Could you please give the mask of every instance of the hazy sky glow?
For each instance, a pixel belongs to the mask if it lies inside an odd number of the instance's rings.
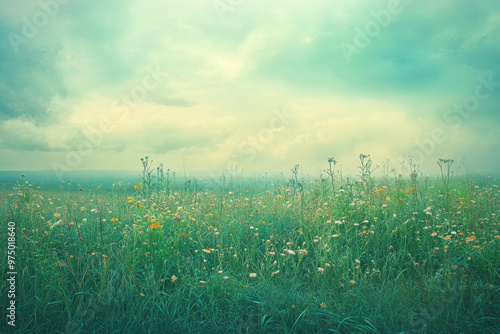
[[[219,0],[215,1],[89,0],[43,0],[39,1],[0,1],[0,170],[85,169],[139,169],[141,157],[147,155],[175,170],[182,170],[182,156],[189,172],[223,171],[236,163],[245,170],[258,172],[287,170],[297,163],[311,171],[326,167],[326,157],[333,156],[348,170],[354,171],[360,153],[370,154],[377,165],[387,157],[396,165],[411,153],[426,172],[435,173],[437,158],[453,158],[465,172],[497,172],[500,161],[500,2],[484,0],[396,1],[297,1]]]

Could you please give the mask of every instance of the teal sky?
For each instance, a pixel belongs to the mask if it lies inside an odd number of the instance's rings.
[[[28,2],[0,0],[0,170],[93,169],[140,169],[139,158],[146,155],[180,172],[185,161],[188,172],[218,172],[238,166],[248,172],[280,171],[300,164],[312,173],[326,167],[326,157],[333,156],[343,165],[344,171],[355,172],[359,154],[370,154],[377,165],[388,157],[395,168],[411,154],[425,173],[437,173],[437,158],[454,158],[461,171],[471,173],[498,172],[500,158],[500,2],[455,0],[424,1],[298,1],[218,0],[200,1],[106,0],[47,0]]]

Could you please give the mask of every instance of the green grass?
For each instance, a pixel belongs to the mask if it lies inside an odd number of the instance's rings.
[[[493,177],[481,182],[472,178],[451,179],[449,196],[440,180],[427,180],[415,186],[410,180],[396,177],[371,180],[368,186],[360,182],[337,182],[334,189],[325,181],[309,180],[295,190],[281,180],[254,180],[251,185],[217,184],[195,192],[183,187],[150,191],[119,186],[112,190],[60,190],[38,189],[23,180],[14,189],[6,188],[0,194],[1,230],[6,231],[8,221],[16,222],[17,236],[16,266],[18,271],[16,288],[17,318],[15,330],[2,323],[4,330],[22,333],[138,333],[142,332],[197,333],[497,333],[500,326],[500,275],[499,226],[500,192]],[[2,305],[7,305],[6,281],[7,263],[6,259],[2,263]],[[2,233],[2,245],[6,245],[7,232]],[[1,249],[3,258],[7,258],[7,246]],[[6,309],[2,306],[2,317],[6,320]]]

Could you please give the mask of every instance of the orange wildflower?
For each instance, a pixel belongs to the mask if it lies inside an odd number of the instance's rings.
[[[474,235],[473,236],[466,238],[466,244],[468,244],[470,242],[474,241],[476,238]]]

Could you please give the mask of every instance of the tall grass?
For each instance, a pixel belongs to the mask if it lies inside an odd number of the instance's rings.
[[[343,182],[333,176],[334,169],[329,168],[330,184],[319,179],[298,180],[297,170],[291,183],[286,178],[256,179],[251,186],[242,186],[241,180],[233,183],[197,180],[196,191],[184,182],[184,186],[152,187],[152,168],[145,166],[147,181],[130,188],[119,185],[111,192],[97,189],[79,191],[38,189],[22,179],[15,189],[5,189],[0,194],[0,219],[4,231],[9,220],[17,223],[17,332],[78,333],[149,332],[182,333],[458,333],[496,333],[500,327],[500,279],[499,222],[500,195],[497,179],[491,178],[484,182],[473,178],[431,179],[393,177],[373,178],[366,170],[362,181],[347,179]],[[5,282],[6,261],[2,261],[2,278]],[[5,283],[2,287],[2,299],[7,302]],[[7,247],[1,251],[5,260]]]

